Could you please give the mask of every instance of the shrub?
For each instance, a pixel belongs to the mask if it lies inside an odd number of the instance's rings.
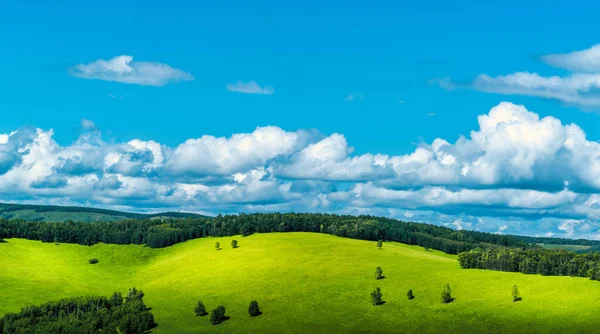
[[[216,250],[220,250],[220,243],[218,242],[216,242],[215,245]]]
[[[92,264],[96,264],[100,261],[96,258],[91,258],[93,259],[89,259],[89,263]]]
[[[248,311],[251,317],[255,317],[260,315],[261,313],[259,306],[257,301],[251,301],[249,305]]]
[[[238,246],[238,241],[236,240],[232,240],[231,243],[231,247],[233,248],[237,248]]]
[[[382,279],[384,278],[382,274],[382,270],[381,267],[377,267],[375,273],[375,279],[380,280],[378,279]]]
[[[377,243],[377,248],[380,249],[382,248],[383,240],[379,240]]]
[[[512,289],[513,302],[521,301],[522,299],[519,295],[519,293],[517,285],[514,285]]]
[[[208,314],[204,305],[201,301],[198,301],[198,303],[194,310],[196,316],[204,316]]]
[[[210,321],[213,325],[216,325],[228,319],[228,318],[225,314],[225,310],[224,306],[220,305],[215,309],[211,312]]]
[[[379,287],[377,287],[371,294],[371,296],[372,304],[376,306],[379,305],[383,304],[382,296],[383,296],[381,292]]]
[[[453,301],[454,299],[451,295],[451,290],[449,284],[447,284],[443,291],[441,296],[443,304],[444,303],[449,303]]]
[[[413,293],[412,289],[410,290],[408,290],[407,295],[408,299],[411,300],[415,298],[414,294]]]

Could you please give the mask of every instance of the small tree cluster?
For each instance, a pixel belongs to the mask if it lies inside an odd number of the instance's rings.
[[[100,261],[96,258],[93,258],[88,260],[90,264],[96,264]]]
[[[208,314],[204,305],[201,301],[198,301],[198,303],[194,310],[196,316],[204,316]]]
[[[407,295],[408,299],[411,300],[415,298],[414,294],[413,293],[412,289],[410,290],[408,290]]]
[[[138,300],[142,300],[144,296],[144,294],[141,290],[137,290],[134,286],[133,288],[129,289],[127,296],[125,297],[125,301],[128,302],[132,302]]]
[[[449,303],[453,301],[454,299],[451,295],[451,290],[449,284],[447,284],[444,289],[442,293],[441,298],[443,303]]]
[[[238,246],[238,241],[236,240],[232,240],[231,243],[231,247],[233,248],[237,248]]]
[[[216,242],[215,245],[216,250],[220,250],[221,249],[220,246],[220,242]]]
[[[259,306],[257,301],[251,301],[249,305],[248,311],[250,316],[253,317],[259,316],[261,313]]]
[[[381,267],[377,267],[375,273],[375,279],[379,280],[384,278],[385,277],[381,274],[383,273]]]
[[[211,312],[210,318],[210,322],[214,325],[216,325],[228,319],[228,318],[225,314],[225,310],[224,306],[220,305],[215,309]]]
[[[379,287],[377,287],[371,294],[371,296],[372,304],[376,306],[379,305],[383,304],[382,296],[383,296]]]

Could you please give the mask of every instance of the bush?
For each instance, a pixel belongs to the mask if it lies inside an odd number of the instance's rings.
[[[231,243],[231,247],[233,248],[237,248],[238,246],[238,241],[236,240],[232,240]]]
[[[408,290],[407,295],[408,299],[411,300],[415,298],[414,294],[413,293],[412,289],[410,290]]]
[[[261,312],[259,307],[257,301],[251,301],[249,305],[248,311],[251,317],[255,317],[258,316],[263,312]]]
[[[512,289],[513,302],[521,301],[522,299],[519,294],[518,288],[517,285],[514,285]]]
[[[92,264],[96,264],[100,261],[96,258],[91,258],[93,259],[89,259],[89,263]]]
[[[225,314],[225,310],[224,306],[220,305],[215,309],[211,312],[210,320],[211,324],[216,325],[228,319],[228,318]]]
[[[221,248],[220,247],[220,243],[218,242],[216,242],[215,245],[216,250],[220,250]]]
[[[208,314],[204,305],[201,301],[198,301],[198,303],[194,310],[196,316],[204,316]]]
[[[382,247],[383,240],[379,240],[377,243],[377,248],[379,249],[383,248]]]
[[[382,299],[382,294],[379,287],[377,287],[371,294],[371,296],[372,304],[376,306],[384,303]]]
[[[377,267],[375,273],[375,279],[379,280],[384,278],[384,276],[382,276],[382,271],[381,267]]]
[[[454,299],[451,295],[451,290],[449,284],[447,284],[443,291],[441,296],[443,304],[444,303],[449,303],[453,301]]]

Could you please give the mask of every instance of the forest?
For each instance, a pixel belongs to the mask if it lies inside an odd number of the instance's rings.
[[[550,250],[537,247],[527,249],[519,248],[497,247],[490,247],[486,248],[478,248],[458,254],[458,260],[462,268],[469,269],[483,269],[512,272],[519,272],[527,274],[538,274],[546,276],[565,276],[588,277],[593,280],[600,280],[600,254],[595,252],[583,254],[579,254],[562,250]]]
[[[142,244],[155,248],[165,247],[192,239],[210,236],[218,236],[249,235],[255,233],[286,232],[320,232],[353,239],[394,241],[438,250],[451,254],[456,254],[476,248],[491,245],[498,245],[510,247],[530,247],[530,245],[516,237],[464,230],[460,231],[430,224],[412,223],[382,217],[297,213],[272,213],[262,214],[219,215],[213,218],[167,219],[149,219],[86,223],[69,221],[64,223],[29,222],[21,220],[10,220],[0,219],[0,238],[22,238],[47,242],[61,242],[91,245],[100,242],[114,244]]]
[[[68,298],[53,302],[49,302],[39,306],[28,306],[23,308],[20,313],[9,313],[0,318],[0,333],[137,333],[144,333],[157,326],[153,315],[143,302],[144,292],[131,288],[125,298],[117,291],[110,297],[97,296]]]

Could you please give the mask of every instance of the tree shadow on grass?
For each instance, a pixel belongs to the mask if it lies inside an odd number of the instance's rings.
[[[513,301],[513,302],[517,302],[522,301],[522,298],[520,297],[516,297],[518,298],[514,298]]]
[[[385,301],[381,301],[376,304],[374,305],[376,306],[383,305],[387,302]]]
[[[386,278],[386,276],[381,276],[376,278],[377,280],[381,280]]]
[[[261,315],[264,313],[261,311],[259,311],[258,314],[254,315],[251,315],[251,317],[256,317]]]

